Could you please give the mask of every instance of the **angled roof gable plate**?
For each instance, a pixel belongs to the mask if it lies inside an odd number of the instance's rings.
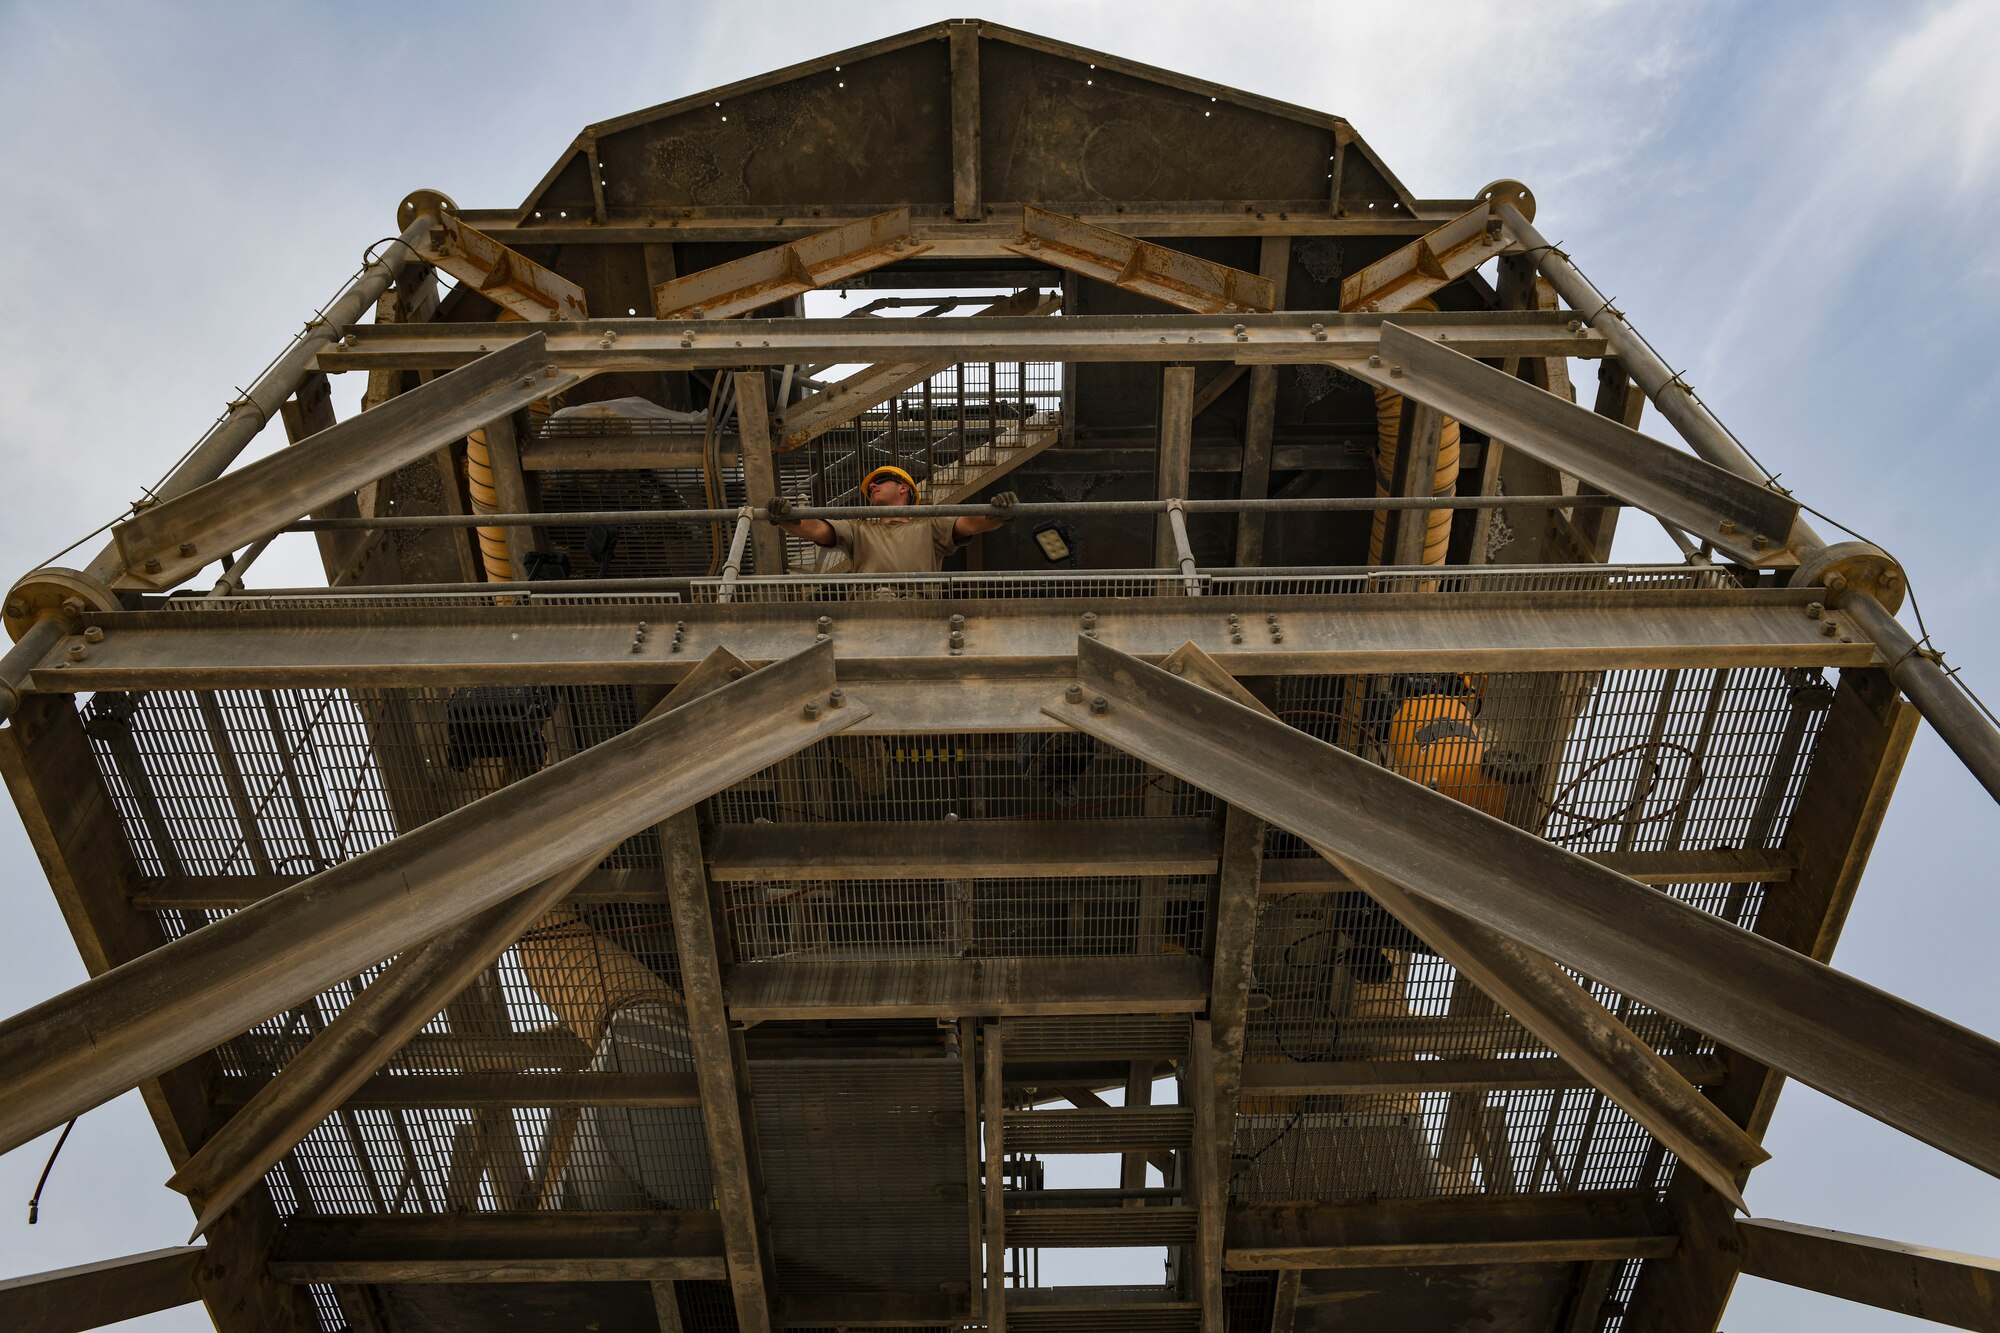
[[[525,202],[519,220],[588,217],[599,201],[609,217],[651,216],[675,209],[882,208],[908,203],[919,214],[949,211],[952,197],[950,24],[940,23],[586,128]],[[981,192],[988,202],[1086,206],[1108,202],[1326,206],[1338,155],[1344,211],[1408,212],[1416,203],[1339,118],[1037,36],[981,23]]]

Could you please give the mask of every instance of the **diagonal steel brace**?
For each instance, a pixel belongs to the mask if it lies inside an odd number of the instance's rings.
[[[558,393],[583,377],[548,363],[545,334],[537,332],[507,344],[469,364],[283,450],[146,509],[112,530],[125,571],[112,582],[120,590],[163,590],[235,550],[276,533],[303,516],[535,400]]]
[[[401,952],[740,780],[868,716],[865,706],[828,707],[835,668],[829,642],[753,672],[737,683],[576,755],[0,1023],[0,1151],[6,1151],[394,954]]]
[[[1079,639],[1079,698],[1045,709],[1065,722],[1245,809],[1388,880],[1704,1032],[1718,1041],[1992,1174],[2000,1174],[2000,1044],[1235,703],[1089,639]]]
[[[188,1195],[199,1215],[194,1234],[200,1235],[333,1110],[345,1103],[389,1058],[517,940],[526,929],[570,894],[617,845],[610,843],[542,882],[406,951],[331,1022],[179,1169],[168,1185]],[[647,721],[719,689],[750,669],[726,649],[716,648],[647,717]]]

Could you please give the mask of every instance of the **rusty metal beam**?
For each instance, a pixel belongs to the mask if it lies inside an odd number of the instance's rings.
[[[428,823],[421,828],[0,1023],[0,1151],[14,1146],[487,907],[848,725],[866,713],[866,706],[826,707],[833,680],[831,645],[822,644]]]
[[[909,207],[904,206],[839,226],[729,262],[668,280],[652,288],[654,316],[663,320],[720,320],[744,314],[900,260],[915,257],[931,247],[912,238]]]
[[[1268,496],[1277,402],[1277,370],[1273,365],[1251,367],[1240,473],[1240,494],[1247,499]],[[1273,284],[1274,308],[1285,306],[1291,258],[1291,241],[1284,237],[1265,237],[1260,243],[1259,274]],[[1262,565],[1266,516],[1249,512],[1238,514],[1234,562],[1241,568]]]
[[[703,1113],[738,1327],[745,1333],[768,1333],[772,1326],[770,1244],[763,1225],[763,1191],[754,1156],[755,1142],[748,1126],[748,1076],[740,1033],[733,1030],[725,1004],[723,961],[728,935],[704,868],[699,828],[693,811],[684,809],[662,829],[663,870],[673,917],[691,1056],[701,1086]]]
[[[436,1215],[297,1219],[285,1225],[269,1268],[278,1280],[294,1283],[444,1283],[717,1280],[724,1276],[722,1226],[715,1211],[577,1213],[516,1211]]]
[[[9,1279],[0,1279],[0,1327],[37,1333],[75,1333],[185,1305],[200,1300],[196,1277],[206,1252],[200,1246],[169,1248]]]
[[[1490,198],[1483,198],[1472,208],[1343,279],[1340,292],[1340,309],[1348,311],[1393,312],[1403,309],[1514,246],[1515,241],[1496,212]]]
[[[951,108],[952,216],[961,221],[973,221],[982,218],[981,151],[982,147],[979,30],[977,22],[959,21],[949,27]]]
[[[422,258],[524,320],[538,322],[554,320],[581,320],[588,317],[586,298],[582,287],[519,253],[446,210],[431,215],[434,225],[419,236],[415,246]]]
[[[580,376],[549,365],[543,335],[538,332],[487,354],[471,365],[423,385],[375,409],[179,496],[150,506],[112,530],[124,567],[114,586],[122,589],[163,590],[230,552],[282,530],[289,523],[533,401],[575,383]]]
[[[1529,384],[1412,330],[1389,326],[1382,332],[1381,365],[1363,363],[1350,369],[1357,378],[1411,398],[1677,525],[1746,565],[1792,564],[1789,545],[1800,506],[1787,496],[1655,440]]]
[[[1050,264],[1178,308],[1204,314],[1267,313],[1275,307],[1274,285],[1266,278],[1030,205],[1024,205],[1021,234],[1005,248],[1019,255]]]
[[[1516,1058],[1467,1057],[1436,1059],[1354,1059],[1313,1063],[1263,1063],[1244,1066],[1240,1096],[1246,1099],[1309,1096],[1367,1096],[1412,1091],[1498,1091],[1588,1087],[1589,1081],[1562,1059],[1550,1056],[1524,1056]],[[1682,1078],[1696,1086],[1721,1082],[1726,1064],[1721,1056],[1666,1056],[1667,1064]]]
[[[1765,1219],[1737,1219],[1734,1230],[1743,1273],[1962,1329],[1992,1333],[2000,1328],[2000,1259]]]
[[[1563,1197],[1482,1195],[1290,1205],[1240,1205],[1231,1212],[1227,1265],[1234,1270],[1396,1267],[1497,1263],[1549,1263],[1606,1258],[1655,1257],[1673,1252],[1678,1243],[1657,1206],[1647,1194],[1602,1194]]]
[[[2000,1175],[2000,1045],[1794,952],[1617,875],[1535,837],[1088,638],[1079,638],[1079,688],[1044,712],[1277,824],[1436,903],[1586,974],[1931,1145]]]

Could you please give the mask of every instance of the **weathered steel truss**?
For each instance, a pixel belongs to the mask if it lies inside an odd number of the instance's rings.
[[[1414,198],[1342,120],[970,20],[932,27],[587,129],[518,209],[467,210],[428,190],[402,202],[400,233],[83,569],[32,570],[7,595],[0,767],[94,979],[0,1025],[0,1150],[142,1086],[208,1244],[0,1284],[0,1323],[80,1328],[199,1298],[224,1330],[599,1327],[1280,1333],[1321,1326],[1685,1333],[1713,1329],[1739,1270],[1976,1328],[1997,1328],[1992,1261],[1735,1216],[1783,1075],[2000,1174],[2000,1047],[1825,966],[1921,712],[1997,793],[2000,741],[1896,622],[1901,571],[1874,547],[1827,544],[1533,222],[1533,195],[1505,180],[1463,200]],[[836,518],[880,461],[917,469],[938,512],[1012,517],[941,574],[843,574],[762,519],[767,498]],[[1100,1247],[1161,1255],[1157,1282],[1043,1287],[1039,1255]],[[245,588],[255,554],[281,531],[316,534],[326,588]],[[1656,517],[1689,555],[1679,567],[1607,562],[1621,509]],[[366,411],[335,422],[325,376],[366,373]],[[832,287],[884,294],[837,320],[801,302]],[[234,458],[275,417],[293,446],[232,472]],[[1569,359],[1600,362],[1595,410],[1575,402]],[[1650,399],[1688,448],[1635,430]],[[1088,1189],[1051,1175],[1066,1156],[1103,1167]]]

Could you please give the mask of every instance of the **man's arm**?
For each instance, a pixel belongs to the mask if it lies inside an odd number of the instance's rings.
[[[789,522],[785,516],[792,506],[789,500],[779,497],[770,499],[764,507],[767,519],[787,534],[807,540],[819,546],[831,548],[837,545],[837,536],[830,522],[813,517]]]
[[[995,531],[1011,520],[1011,516],[980,517],[976,516],[961,516],[954,522],[953,533],[955,539],[962,542],[975,535]],[[1018,497],[1014,492],[1009,491],[996,494],[988,502],[996,508],[1011,508],[1017,501]]]

